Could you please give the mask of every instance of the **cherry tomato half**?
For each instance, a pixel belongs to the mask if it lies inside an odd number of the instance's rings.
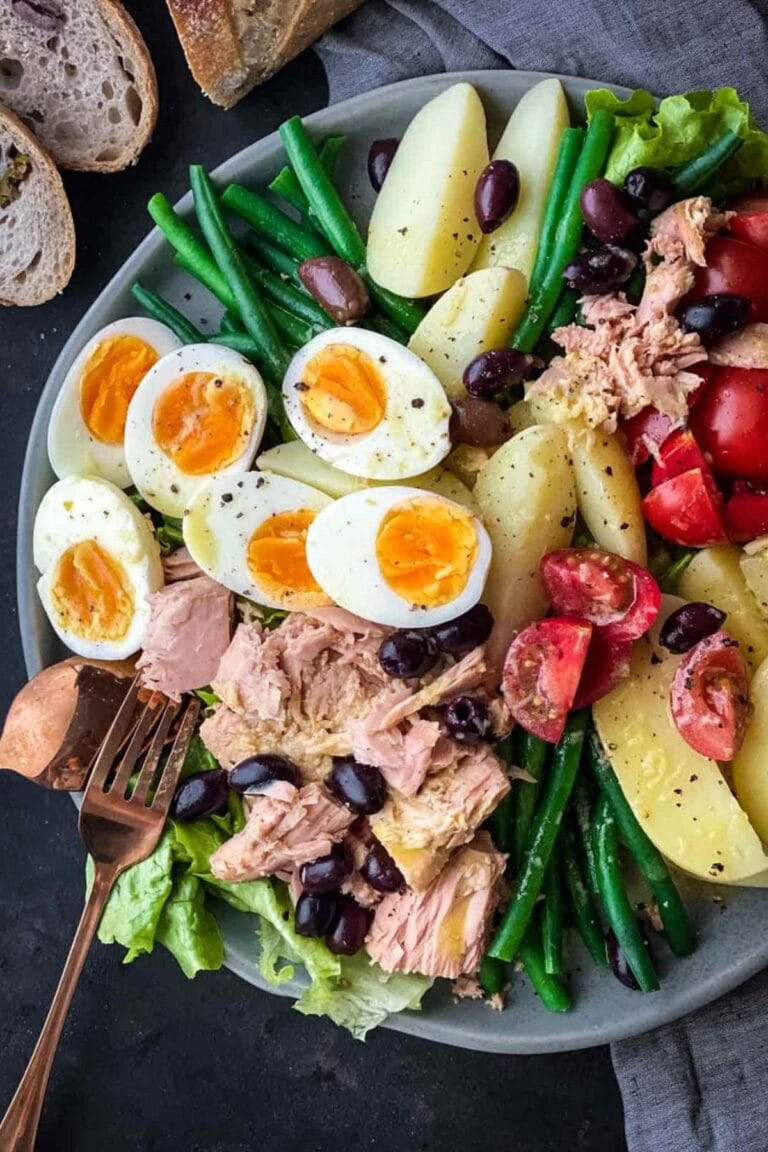
[[[658,447],[672,434],[675,422],[671,418],[650,405],[634,416],[619,422],[620,428],[624,435],[630,459],[635,468],[657,454]],[[713,366],[708,362],[703,362],[694,366],[689,370],[700,377],[702,385],[688,396],[689,409],[695,405],[702,393],[705,384],[709,381]]]
[[[592,634],[592,627],[587,621],[564,617],[553,617],[530,625],[520,632],[510,646],[505,661],[502,682],[502,694],[514,720],[529,732],[548,742],[556,743],[562,735],[569,711],[573,706]]]
[[[574,708],[587,707],[606,695],[630,673],[632,653],[632,642],[628,640],[610,640],[603,630],[596,628],[592,634],[581,678],[574,702]]]
[[[715,236],[708,243],[706,249],[707,266],[696,269],[694,287],[687,300],[693,301],[713,294],[730,293],[746,296],[752,301],[753,308],[750,317],[752,321],[768,321],[768,254],[758,247],[727,236]]]
[[[719,631],[701,641],[692,648],[677,668],[670,690],[670,704],[674,722],[683,739],[700,754],[720,761],[730,761],[739,751],[751,713],[746,663],[735,640],[727,632]]]
[[[583,618],[601,630],[608,641],[631,641],[646,632],[657,618],[661,602],[661,594],[658,584],[646,569],[615,554],[594,548],[565,548],[548,553],[542,559],[540,569],[548,597],[555,611]]]
[[[725,511],[725,524],[730,539],[737,543],[746,543],[768,533],[768,489],[754,487],[748,483],[737,481],[733,487],[732,493],[726,504]]]
[[[694,469],[700,469],[705,479],[716,487],[709,463],[690,430],[685,429],[674,432],[660,447],[658,457],[653,462],[651,474],[651,485],[655,487],[676,476]]]
[[[758,212],[750,212],[737,215],[730,221],[729,228],[731,235],[738,239],[751,244],[762,249],[768,249],[768,203],[763,202],[763,210]]]
[[[712,544],[725,542],[727,538],[721,515],[722,499],[708,482],[700,468],[696,468],[678,475],[653,488],[643,500],[643,514],[653,529],[667,540],[688,547],[702,547]]]
[[[716,369],[699,402],[691,414],[691,427],[700,445],[710,455],[715,472],[724,476],[761,481],[768,480],[768,370],[721,367]]]

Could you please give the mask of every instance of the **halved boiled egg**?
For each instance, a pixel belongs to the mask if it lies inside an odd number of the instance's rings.
[[[181,517],[194,494],[211,475],[242,473],[249,469],[261,441],[267,414],[266,390],[261,375],[251,363],[235,351],[213,344],[198,344],[185,346],[158,361],[145,377],[129,405],[124,442],[130,476],[146,502],[167,516]]]
[[[33,560],[41,575],[37,589],[51,624],[63,643],[79,656],[110,660],[123,659],[135,653],[142,645],[149,618],[148,596],[164,585],[159,546],[149,522],[119,488],[97,477],[71,477],[58,481],[44,496],[36,516],[33,533]]]
[[[126,419],[129,403],[145,375],[163,356],[181,347],[181,343],[169,328],[155,320],[132,317],[108,325],[95,334],[84,346],[70,367],[52,410],[48,431],[48,452],[52,468],[59,478],[74,475],[98,475],[124,489],[132,483],[125,461],[124,438]]]
[[[418,475],[437,465],[450,451],[449,424],[451,409],[441,382],[418,356],[393,340],[377,333],[352,327],[345,327],[325,331],[305,345],[292,359],[283,382],[283,396],[286,412],[298,436],[323,460],[352,475],[377,480],[398,480]]]
[[[395,486],[358,491],[338,500],[318,514],[308,530],[307,560],[314,578],[335,603],[371,621],[399,628],[430,626],[450,620],[472,607],[481,598],[491,558],[491,543],[483,524],[469,509],[444,498],[413,487]]]
[[[303,483],[274,475],[250,472],[240,476],[218,476],[208,481],[193,497],[183,520],[184,541],[193,558],[204,571],[227,588],[270,607],[297,610],[327,605],[332,602],[316,582],[307,564],[306,540],[309,529],[318,513],[332,503],[330,497]]]

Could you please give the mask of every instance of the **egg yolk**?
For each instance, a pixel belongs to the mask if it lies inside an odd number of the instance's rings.
[[[282,603],[295,603],[299,596],[306,607],[329,601],[313,577],[306,559],[306,539],[308,530],[317,513],[310,509],[298,509],[275,514],[258,527],[249,540],[247,552],[248,568],[255,582],[272,599]]]
[[[128,406],[143,377],[158,360],[156,350],[138,337],[127,334],[119,334],[101,341],[92,349],[87,358],[80,379],[80,409],[82,418],[91,435],[98,441],[119,446],[123,443]]]
[[[451,601],[464,590],[478,554],[478,539],[473,517],[466,510],[435,500],[413,499],[392,507],[383,519],[376,538],[376,557],[383,577],[392,590],[410,604],[422,607],[438,607]]]
[[[253,398],[248,388],[235,378],[218,376],[208,372],[192,372],[179,377],[158,397],[153,410],[153,435],[156,443],[174,462],[181,472],[188,475],[207,475],[222,470],[236,461],[243,453],[253,430],[255,417]]]
[[[79,637],[95,641],[116,641],[122,639],[128,631],[134,614],[134,600],[129,580],[121,562],[94,540],[90,539],[73,544],[59,557],[51,584],[51,597],[61,628]]]
[[[324,347],[309,360],[303,371],[300,389],[301,401],[306,413],[319,428],[328,432],[347,435],[356,435],[372,432],[384,419],[386,407],[386,389],[378,368],[368,355],[359,349],[344,344],[332,344]]]

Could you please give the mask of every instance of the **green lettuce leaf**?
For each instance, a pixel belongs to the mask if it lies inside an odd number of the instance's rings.
[[[605,88],[586,93],[585,102],[589,118],[599,108],[607,109],[616,116],[616,131],[605,174],[611,181],[620,182],[629,170],[640,165],[668,168],[678,167],[697,156],[730,129],[742,137],[743,145],[718,174],[718,182],[727,193],[745,191],[756,182],[768,179],[768,135],[755,123],[748,106],[733,87],[702,90],[667,97],[658,104],[650,93],[641,89],[634,92],[624,101]]]
[[[206,906],[204,889],[200,879],[188,873],[175,878],[170,896],[163,907],[156,930],[156,940],[171,952],[188,978],[192,978],[201,970],[217,970],[222,966],[224,957],[224,943],[218,923]]]
[[[103,944],[118,943],[127,949],[124,963],[130,963],[140,955],[152,952],[161,915],[173,887],[173,831],[166,828],[153,854],[144,861],[130,868],[119,877],[102,916],[97,936]],[[92,882],[93,864],[88,859],[88,888]]]

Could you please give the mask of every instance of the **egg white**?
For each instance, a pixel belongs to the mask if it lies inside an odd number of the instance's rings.
[[[190,475],[181,471],[170,456],[155,442],[152,425],[154,407],[161,394],[178,378],[190,373],[201,372],[236,378],[250,390],[254,407],[254,425],[250,436],[239,457],[227,467],[211,475],[228,475],[245,472],[250,468],[261,441],[267,416],[267,395],[263,379],[255,367],[237,352],[216,344],[195,344],[185,346],[163,358],[145,376],[129,406],[125,437],[126,458],[131,479],[149,505],[168,516],[180,518],[194,495],[209,478],[205,475]]]
[[[112,660],[127,658],[141,648],[149,621],[149,595],[161,588],[164,582],[159,546],[149,522],[121,490],[107,481],[96,477],[70,477],[59,481],[45,494],[36,516],[33,531],[33,556],[35,565],[41,574],[38,584],[38,592],[52,626],[63,643],[77,654],[85,657]],[[93,540],[122,565],[131,589],[134,607],[131,623],[124,637],[116,641],[83,638],[62,627],[52,600],[52,583],[58,560],[69,547],[86,540]]]
[[[60,478],[73,475],[97,475],[124,489],[132,483],[126,464],[124,446],[120,444],[107,444],[96,439],[89,430],[82,416],[80,404],[80,387],[82,374],[87,360],[94,348],[111,337],[126,335],[134,336],[153,348],[159,358],[181,347],[181,343],[170,329],[156,320],[138,317],[130,317],[110,324],[98,331],[84,346],[73,362],[64,380],[51,413],[48,430],[48,454],[54,473]]]
[[[477,538],[477,556],[462,593],[437,608],[412,605],[389,587],[381,571],[376,556],[376,541],[383,517],[395,506],[407,500],[434,501],[458,508],[465,516],[469,510],[442,497],[414,487],[392,486],[359,491],[340,498],[319,514],[309,529],[307,539],[307,558],[310,569],[318,583],[336,604],[368,620],[397,628],[428,627],[451,620],[476,604],[481,599],[491,559],[491,541],[479,518],[473,517]]]
[[[287,415],[298,436],[324,461],[349,474],[363,478],[386,481],[405,479],[424,473],[438,464],[450,452],[449,424],[451,409],[442,384],[427,365],[411,351],[386,336],[354,327],[345,327],[323,331],[296,353],[289,366],[283,382],[283,398]],[[305,366],[321,349],[332,344],[345,344],[365,352],[377,366],[388,397],[384,418],[371,432],[354,435],[331,433],[322,429],[308,416],[301,402],[301,387]]]

